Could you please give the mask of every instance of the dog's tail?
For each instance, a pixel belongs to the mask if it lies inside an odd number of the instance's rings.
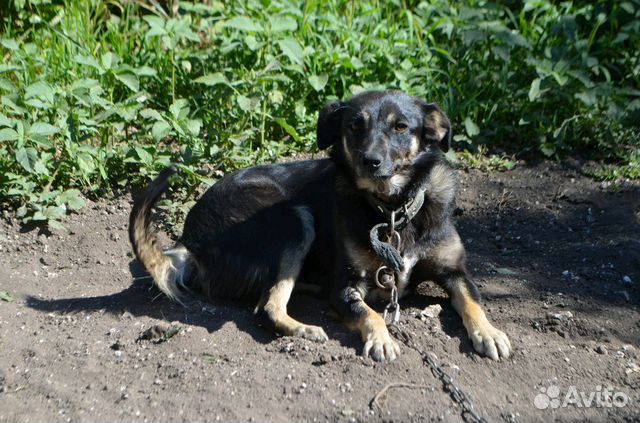
[[[144,266],[158,287],[171,299],[183,304],[185,283],[189,276],[191,264],[191,255],[185,247],[180,245],[164,252],[159,245],[156,235],[152,227],[151,210],[168,187],[168,180],[177,171],[173,166],[163,170],[156,179],[152,181],[149,185],[135,202],[130,216],[129,227],[129,238],[137,258]]]

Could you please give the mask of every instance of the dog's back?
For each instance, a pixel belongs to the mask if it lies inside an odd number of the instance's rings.
[[[167,187],[172,170],[165,170],[155,179],[136,201],[130,219],[130,238],[137,257],[149,272],[159,288],[174,300],[181,302],[184,288],[188,287],[201,292],[209,298],[238,298],[261,295],[267,284],[276,279],[281,266],[281,252],[296,247],[309,233],[308,225],[313,231],[316,225],[325,226],[330,213],[334,172],[334,166],[330,160],[313,160],[252,167],[227,175],[210,188],[189,212],[178,244],[173,248],[163,252],[158,245],[151,223],[150,211]]]

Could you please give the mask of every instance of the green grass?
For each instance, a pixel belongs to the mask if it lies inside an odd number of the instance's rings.
[[[309,1],[163,2],[164,8],[148,2],[80,0],[10,0],[0,13],[0,144],[0,203],[16,207],[18,215],[26,221],[44,222],[57,228],[67,212],[83,206],[83,197],[98,198],[125,187],[141,185],[170,162],[178,163],[185,176],[179,187],[187,197],[202,183],[210,184],[223,172],[297,152],[314,152],[316,112],[328,98],[346,97],[365,89],[396,88],[441,104],[452,120],[459,148],[468,150],[467,159],[498,149],[516,157],[538,155],[559,158],[573,153],[630,167],[640,154],[640,1],[551,2],[542,0],[493,3],[482,1]],[[503,156],[496,156],[491,168],[504,166]]]

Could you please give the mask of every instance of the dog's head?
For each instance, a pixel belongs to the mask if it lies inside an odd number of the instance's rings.
[[[327,103],[319,115],[317,131],[317,142],[321,150],[333,146],[332,157],[350,170],[358,188],[368,191],[384,202],[401,195],[414,178],[423,170],[427,169],[449,149],[451,140],[450,120],[436,104],[426,102],[398,91],[363,92],[346,102],[334,101]]]

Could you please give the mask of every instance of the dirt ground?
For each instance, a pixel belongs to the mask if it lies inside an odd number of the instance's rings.
[[[14,301],[0,301],[0,422],[61,421],[121,422],[174,421],[252,421],[387,422],[462,421],[460,406],[453,402],[417,352],[405,347],[396,362],[379,364],[360,357],[361,341],[332,318],[327,301],[302,294],[293,300],[291,314],[305,322],[322,325],[331,339],[325,345],[290,337],[276,337],[253,325],[252,304],[222,302],[207,304],[195,299],[187,308],[171,303],[152,287],[132,258],[126,231],[131,196],[124,196],[108,203],[90,204],[67,221],[66,230],[50,235],[21,227],[6,211],[0,225],[0,291],[6,291]],[[510,359],[498,363],[475,355],[460,321],[442,291],[430,283],[422,284],[420,294],[402,301],[402,327],[414,334],[416,342],[436,359],[489,421],[640,421],[640,184],[602,184],[581,176],[578,164],[541,163],[500,174],[461,170],[456,221],[491,321],[510,336],[514,351]],[[144,331],[155,326],[178,328],[157,339],[146,339]],[[375,408],[369,402],[386,384],[398,382],[411,385],[389,389]],[[421,309],[437,303],[444,308],[438,316],[420,318]]]

